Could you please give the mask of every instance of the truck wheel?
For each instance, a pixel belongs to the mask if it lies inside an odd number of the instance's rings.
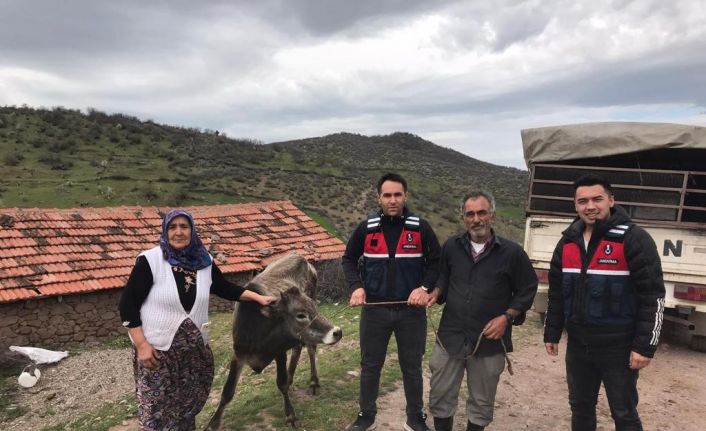
[[[706,336],[698,335],[692,335],[690,343],[690,349],[701,352],[706,352]]]

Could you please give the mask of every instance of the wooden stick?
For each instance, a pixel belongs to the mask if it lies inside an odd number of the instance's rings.
[[[364,303],[363,306],[368,306],[387,305],[398,305],[407,304],[407,301],[390,301],[386,302],[378,302],[368,303]]]

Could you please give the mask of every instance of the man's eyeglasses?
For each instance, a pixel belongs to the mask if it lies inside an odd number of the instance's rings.
[[[476,216],[481,219],[486,218],[490,215],[490,212],[486,210],[481,210],[476,212],[472,211],[468,211],[464,213],[464,217],[467,218],[473,218]]]

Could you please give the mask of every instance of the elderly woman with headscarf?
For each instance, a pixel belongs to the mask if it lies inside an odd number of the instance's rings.
[[[262,305],[270,304],[275,299],[243,288],[227,281],[205,248],[196,231],[192,215],[184,210],[173,210],[166,214],[162,224],[162,233],[159,245],[140,254],[123,291],[119,307],[123,325],[127,327],[134,347],[134,371],[138,404],[139,426],[141,430],[194,430],[196,416],[205,404],[212,384],[214,368],[212,351],[208,345],[207,325],[209,295],[213,294],[229,300],[254,301]]]

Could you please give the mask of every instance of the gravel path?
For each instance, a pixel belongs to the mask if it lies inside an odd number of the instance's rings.
[[[7,431],[40,429],[44,426],[50,426],[70,421],[107,403],[119,403],[134,391],[134,381],[132,377],[132,354],[130,349],[126,349],[88,351],[68,357],[57,364],[40,366],[42,375],[38,383],[32,388],[20,390],[17,401],[28,413],[10,422],[0,423],[0,429]]]

